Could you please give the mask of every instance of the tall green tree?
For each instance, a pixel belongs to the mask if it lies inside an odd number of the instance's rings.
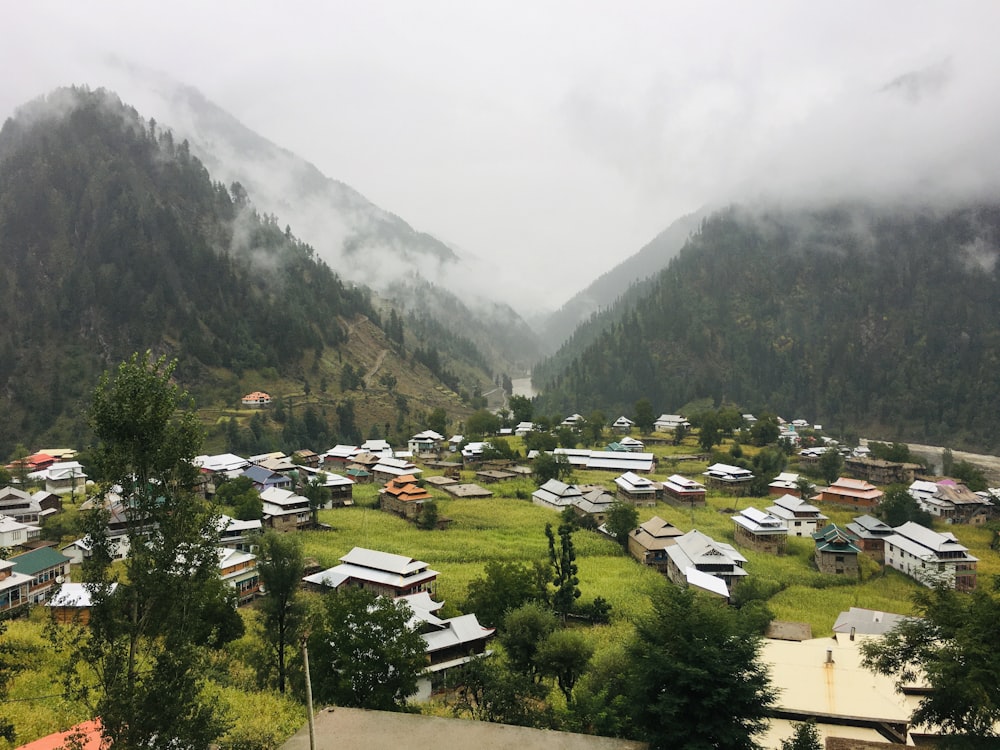
[[[95,672],[97,689],[82,694],[102,720],[103,735],[117,747],[204,748],[226,727],[214,704],[200,693],[206,670],[206,647],[216,647],[242,633],[242,622],[235,611],[235,592],[219,580],[216,518],[192,490],[196,474],[191,462],[200,444],[201,432],[186,395],[172,379],[177,363],[152,358],[148,352],[123,362],[113,376],[105,372],[94,394],[90,416],[97,443],[94,454],[106,498],[119,500],[130,548],[121,575],[112,567],[105,513],[94,513],[86,520],[94,552],[83,569],[94,599],[87,634],[76,646],[74,657]],[[79,690],[78,680],[69,684]]]
[[[512,413],[512,420],[517,423],[524,422],[531,422],[533,415],[533,407],[530,399],[521,395],[512,395],[508,401],[510,409]]]
[[[551,479],[566,481],[572,473],[572,466],[564,454],[558,453],[542,452],[533,461],[532,468],[535,481],[540,487]]]
[[[905,486],[899,485],[891,485],[887,490],[874,514],[889,526],[897,527],[907,522],[912,521],[928,528],[932,528],[933,519],[930,513],[921,509],[916,499],[910,495]]]
[[[343,706],[384,710],[397,710],[405,706],[406,700],[416,692],[418,679],[426,664],[424,639],[408,625],[412,613],[408,606],[356,587],[332,592],[324,596],[321,615],[312,626],[308,642],[312,665],[313,691],[316,700]]]
[[[643,398],[635,402],[634,407],[634,421],[641,434],[645,435],[652,432],[655,422],[655,418],[651,404],[648,399]]]
[[[463,611],[476,614],[481,623],[489,627],[496,627],[501,624],[507,612],[533,601],[546,603],[549,572],[546,566],[540,562],[530,564],[511,561],[492,561],[486,564],[483,575],[470,581]]]
[[[769,707],[775,698],[766,667],[759,659],[760,639],[737,611],[716,599],[696,593],[694,589],[666,586],[652,594],[652,612],[637,623],[636,640],[631,649],[633,721],[641,739],[648,741],[652,748],[720,748],[751,750],[760,747],[753,737],[766,728]]]
[[[498,638],[503,646],[511,668],[536,680],[540,675],[540,669],[536,657],[541,643],[558,628],[557,618],[549,609],[537,602],[530,602],[512,610],[505,616]]]
[[[258,607],[263,619],[263,637],[274,660],[279,692],[285,693],[287,673],[287,652],[294,642],[304,614],[303,606],[299,597],[299,587],[304,571],[304,559],[301,541],[296,535],[269,531],[262,537],[258,563],[260,581],[265,594]]]
[[[922,698],[912,717],[913,723],[940,727],[943,734],[941,746],[949,748],[979,748],[996,747],[1000,736],[1000,682],[997,678],[1000,662],[996,644],[1000,635],[1000,577],[970,593],[958,592],[944,584],[931,589],[920,589],[913,595],[917,617],[904,619],[881,639],[866,640],[861,646],[865,666],[876,673],[894,677],[899,689],[923,679],[930,689]]]
[[[594,651],[593,647],[578,630],[560,629],[549,634],[540,644],[535,655],[535,661],[541,674],[555,679],[568,704],[572,704],[574,689],[578,681],[586,671]]]
[[[637,509],[633,504],[616,499],[610,507],[607,515],[606,528],[623,547],[627,546],[629,536],[633,530],[637,528],[639,515]]]
[[[552,598],[553,609],[564,619],[573,610],[576,601],[580,596],[578,569],[572,537],[574,526],[567,524],[560,524],[558,528],[559,543],[558,548],[551,524],[546,524],[545,531],[548,542],[549,556],[552,573],[552,582],[555,588]]]
[[[781,745],[781,750],[823,750],[823,744],[821,736],[814,721],[795,723],[793,737],[782,740]]]
[[[818,462],[818,468],[820,475],[827,484],[833,483],[840,476],[844,466],[843,458],[838,450],[833,447],[828,447],[826,451],[822,454]]]

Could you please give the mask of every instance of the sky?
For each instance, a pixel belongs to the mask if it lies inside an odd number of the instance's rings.
[[[1000,178],[1000,44],[1000,2],[853,1],[549,2],[194,2],[148,3],[78,0],[71,2],[8,2],[2,8],[0,116],[59,85],[108,85],[109,58],[161,72],[197,89],[262,135],[305,158],[381,206],[465,253],[505,268],[511,299],[551,309],[632,254],[677,218],[704,205],[761,199],[816,200],[860,194],[887,197],[930,192],[955,199],[996,192]]]

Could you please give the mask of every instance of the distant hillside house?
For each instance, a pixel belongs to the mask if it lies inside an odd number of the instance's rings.
[[[690,427],[690,422],[681,415],[662,414],[654,423],[654,429],[661,432],[674,431],[680,426]]]
[[[615,479],[616,491],[616,496],[623,501],[628,502],[639,507],[654,507],[658,498],[662,497],[663,486],[647,477],[637,475],[633,472],[626,472]]]
[[[969,523],[981,525],[991,518],[995,509],[991,501],[970,490],[966,485],[950,479],[946,479],[935,483],[923,481],[915,481],[910,485],[909,492],[917,501],[920,508],[935,517],[953,523]],[[927,485],[931,486],[931,491],[927,492]]]
[[[960,591],[969,591],[976,588],[978,559],[971,555],[952,533],[939,533],[912,522],[893,528],[895,533],[885,539],[885,564],[910,576],[930,588],[940,581]]]
[[[612,429],[616,432],[626,435],[630,433],[634,426],[634,421],[624,416],[620,416],[616,421],[612,423]]]
[[[35,494],[39,497],[49,499],[55,498],[57,504],[57,508],[46,513],[43,509],[41,503],[33,495],[13,487],[0,488],[0,514],[17,522],[25,524],[37,524],[43,518],[61,509],[61,500],[54,494],[41,492]]]
[[[863,515],[856,518],[845,527],[848,533],[852,535],[856,544],[861,550],[880,563],[884,563],[885,551],[885,540],[895,532],[892,528],[878,519],[868,515]]]
[[[609,510],[616,500],[615,496],[603,488],[595,487],[584,493],[583,496],[572,501],[572,506],[576,515],[581,518],[586,517],[592,518],[597,527],[606,522]]]
[[[266,490],[275,488],[282,489],[288,488],[292,486],[292,479],[285,475],[271,470],[255,464],[247,467],[241,474],[251,480],[257,490],[262,492]]]
[[[639,562],[655,569],[661,573],[666,574],[668,560],[666,549],[676,543],[677,539],[684,534],[677,527],[657,516],[654,516],[629,533],[627,547],[630,555]]]
[[[439,447],[440,443],[444,440],[443,436],[432,430],[426,430],[411,437],[408,442],[408,449],[412,454],[429,453],[436,453]]]
[[[14,550],[22,548],[30,542],[40,538],[42,531],[40,527],[19,522],[0,514],[0,547]]]
[[[379,595],[396,598],[426,591],[432,593],[438,572],[430,569],[427,563],[403,556],[358,547],[354,547],[350,552],[340,558],[340,564],[322,572],[307,576],[303,580],[315,590],[337,589],[343,586],[358,586]]]
[[[784,520],[788,529],[788,535],[798,537],[811,536],[819,527],[821,522],[829,520],[827,516],[823,515],[817,507],[810,504],[795,495],[787,494],[776,499],[773,505],[766,508],[767,512]]]
[[[672,474],[663,484],[665,498],[674,505],[678,504],[690,507],[699,507],[705,505],[707,492],[706,487],[701,483],[678,474]]]
[[[215,523],[219,533],[219,545],[246,552],[255,552],[263,527],[262,520],[238,520],[222,514]]]
[[[45,490],[56,495],[81,494],[85,493],[87,476],[84,471],[82,465],[76,461],[63,461],[52,463],[41,471],[32,472],[27,475],[28,479],[45,483]]]
[[[708,467],[704,474],[707,486],[735,495],[744,495],[748,490],[754,476],[750,470],[735,466],[720,463],[716,463]]]
[[[874,509],[882,500],[884,493],[873,485],[864,480],[841,477],[821,492],[820,499],[823,501],[859,509]]]
[[[218,566],[220,579],[235,590],[240,604],[249,603],[259,594],[260,585],[256,555],[251,553],[229,548],[220,548],[218,552],[219,560]]]
[[[575,501],[582,499],[583,494],[577,486],[564,483],[555,479],[549,479],[531,495],[534,504],[544,507],[560,511],[569,506],[573,505]]]
[[[689,584],[690,579],[689,568],[716,577],[725,584],[727,597],[731,593],[733,586],[749,574],[743,567],[747,560],[735,548],[728,544],[716,541],[696,529],[678,537],[675,544],[666,548],[668,559],[667,576],[674,584],[684,586]],[[699,583],[700,589],[705,587]]]
[[[636,453],[644,452],[645,444],[639,440],[626,435],[619,441],[619,443],[625,451]]]
[[[384,457],[370,470],[376,482],[388,482],[393,479],[409,476],[415,479],[422,475],[424,471],[407,459],[389,457]]]
[[[433,499],[432,495],[425,489],[419,485],[416,476],[408,474],[390,479],[380,491],[380,504],[382,509],[409,519],[414,519],[419,515],[425,502]]]
[[[818,570],[823,573],[857,575],[859,570],[858,557],[860,549],[854,542],[852,535],[835,524],[829,524],[822,529],[812,534],[816,544],[814,557]]]
[[[585,418],[579,414],[575,413],[563,419],[560,426],[565,427],[569,427],[573,429],[579,429],[585,421]]]
[[[787,526],[784,520],[772,514],[764,512],[751,506],[741,510],[739,514],[731,517],[735,525],[735,541],[757,551],[773,554],[781,554],[785,551],[788,532]]]
[[[799,486],[800,475],[796,473],[782,472],[769,483],[768,488],[769,494],[773,496],[778,497],[788,494],[802,498],[802,492]]]
[[[259,408],[271,405],[272,400],[269,394],[259,391],[255,391],[242,397],[241,402],[243,406]]]
[[[866,480],[878,485],[903,484],[908,484],[914,481],[916,473],[924,468],[920,464],[896,462],[862,456],[852,456],[845,457],[844,464],[845,470],[854,478]]]

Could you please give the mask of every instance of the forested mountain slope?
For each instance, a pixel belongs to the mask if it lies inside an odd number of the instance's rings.
[[[728,210],[714,214],[648,289],[639,289],[605,314],[614,321],[591,343],[576,349],[571,340],[558,356],[568,364],[553,371],[539,368],[536,383],[544,392],[538,407],[553,413],[600,407],[607,413],[628,412],[638,398],[650,398],[656,410],[671,411],[702,396],[732,402],[752,411],[769,409],[785,415],[802,415],[835,430],[870,430],[896,438],[929,440],[988,449],[1000,447],[995,415],[1000,402],[1000,298],[996,267],[1000,243],[1000,205],[983,204],[959,208],[842,206],[821,210]]]
[[[225,373],[241,373],[249,369],[308,384],[302,373],[307,353],[314,379],[336,379],[336,372],[318,371],[323,352],[336,351],[334,368],[343,368],[350,320],[366,318],[383,325],[369,290],[346,283],[288,230],[279,228],[273,217],[259,215],[242,189],[213,182],[202,164],[180,143],[107,92],[64,89],[26,106],[0,130],[0,323],[0,393],[5,417],[0,422],[0,455],[7,457],[16,441],[30,445],[42,437],[79,445],[86,435],[81,412],[100,372],[136,350],[152,349],[180,357],[179,377],[196,392]],[[391,337],[401,346],[405,338],[397,316]],[[480,370],[477,380],[490,382],[490,374]]]

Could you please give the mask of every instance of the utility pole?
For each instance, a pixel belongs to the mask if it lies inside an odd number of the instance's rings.
[[[313,703],[307,641],[308,633],[303,635],[301,642],[304,664],[304,668],[306,688],[307,709],[308,715],[309,739],[310,750],[315,750],[315,733]]]

